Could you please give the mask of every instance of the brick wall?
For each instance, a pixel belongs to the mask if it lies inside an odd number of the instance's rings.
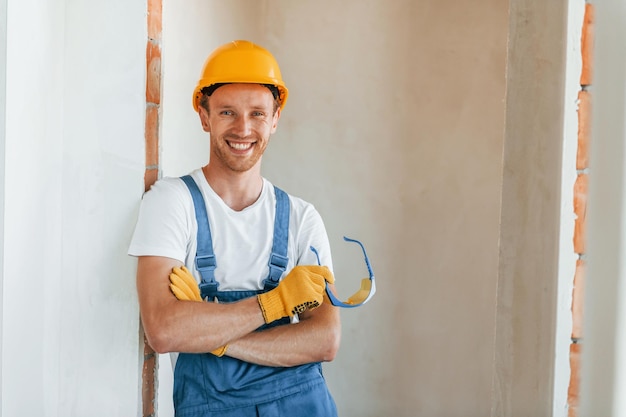
[[[162,0],[148,0],[147,18],[148,36],[146,50],[146,101],[145,134],[146,166],[144,180],[146,192],[159,176],[159,130],[161,115],[160,109],[161,93],[161,46],[162,24]],[[156,393],[158,370],[158,356],[144,338],[144,360],[142,374],[142,417],[156,417]]]
[[[570,363],[571,373],[568,391],[568,417],[578,417],[580,378],[580,364],[583,333],[582,329],[585,269],[585,243],[586,207],[588,192],[589,158],[590,125],[591,119],[591,94],[590,89],[592,82],[594,6],[587,2],[583,23],[581,43],[582,61],[582,68],[580,80],[580,90],[578,96],[578,144],[576,161],[577,177],[574,187],[574,211],[576,216],[573,242],[574,250],[578,257],[576,265],[572,302],[572,315],[573,321],[570,350]]]

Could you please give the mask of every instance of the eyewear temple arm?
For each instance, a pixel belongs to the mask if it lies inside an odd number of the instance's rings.
[[[352,308],[360,306],[364,304],[372,298],[376,291],[375,278],[370,262],[365,249],[363,245],[360,241],[343,236],[345,241],[357,243],[362,249],[369,275],[369,278],[362,279],[360,289],[351,296],[345,301],[340,301],[329,288],[328,283],[326,283],[326,292],[330,300],[332,305],[345,308]],[[315,254],[319,265],[321,264],[318,252],[312,245],[310,248]]]

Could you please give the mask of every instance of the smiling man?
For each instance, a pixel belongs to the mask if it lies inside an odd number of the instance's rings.
[[[340,345],[340,315],[325,296],[326,284],[333,290],[332,262],[327,234],[321,217],[312,205],[279,189],[261,175],[262,157],[277,126],[288,95],[277,63],[269,51],[248,41],[234,41],[218,48],[208,57],[193,96],[193,107],[198,113],[202,129],[210,135],[210,154],[208,164],[181,178],[162,178],[144,195],[129,254],[138,258],[137,285],[142,321],[148,342],[159,353],[171,352],[174,360],[174,404],[177,416],[337,416],[336,408],[322,375],[321,362],[333,360]],[[311,249],[317,247],[321,266]]]

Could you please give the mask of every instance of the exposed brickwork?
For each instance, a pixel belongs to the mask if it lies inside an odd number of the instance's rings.
[[[162,31],[162,0],[148,0],[148,38],[152,40],[161,41]]]
[[[572,333],[571,337],[572,341],[579,342],[582,338],[583,330],[583,311],[584,289],[585,267],[585,260],[579,259],[576,264],[576,270],[574,280],[574,288],[572,302],[572,319],[573,317]]]
[[[142,412],[143,417],[151,417],[156,416],[155,403],[156,396],[155,393],[157,370],[158,363],[157,360],[157,355],[145,341],[144,356],[142,375]]]
[[[577,417],[578,413],[577,413],[579,402],[580,380],[580,369],[581,349],[581,345],[578,343],[572,343],[570,346],[570,366],[571,370],[569,387],[568,392],[568,402],[569,408],[568,413],[568,417]]]
[[[148,37],[146,49],[146,104],[145,129],[146,168],[144,178],[144,184],[146,192],[159,177],[159,138],[161,91],[161,47],[162,25],[162,0],[148,0],[147,20],[148,32]],[[158,372],[158,356],[144,337],[144,359],[142,375],[142,409],[143,417],[153,417],[157,416],[156,403],[156,392]]]
[[[148,103],[146,111],[145,135],[146,143],[146,166],[158,165],[158,146],[159,108]]]
[[[588,88],[592,83],[594,35],[593,31],[594,17],[594,6],[588,2],[585,6],[581,40],[582,67],[580,81],[581,89],[578,95],[578,146],[576,160],[576,167],[578,174],[574,187],[574,199],[573,204],[576,217],[574,228],[573,244],[575,253],[579,256],[577,260],[572,301],[572,329],[570,351],[570,380],[568,390],[568,417],[578,417],[578,411],[580,388],[581,355],[583,335],[583,308],[585,272],[585,230],[589,175],[589,148],[591,125],[591,95]]]
[[[144,176],[145,187],[145,191],[149,190],[152,184],[158,179],[159,175],[159,170],[157,169],[146,169]]]
[[[594,7],[591,3],[587,3],[586,6],[583,26],[581,43],[582,59],[582,68],[580,82],[581,86],[586,86],[591,85],[593,72],[592,70],[593,58],[594,34],[594,26],[595,14]]]
[[[147,66],[147,74],[146,97],[147,103],[160,104],[161,66],[161,46],[159,42],[154,40],[149,40],[147,44],[146,54]]]
[[[578,96],[578,144],[576,166],[577,170],[583,170],[589,168],[589,146],[591,126],[591,93],[587,90],[580,90]]]
[[[573,242],[574,248],[574,252],[582,256],[585,252],[585,239],[587,199],[588,193],[588,174],[583,173],[578,175],[574,187],[574,199],[573,203],[574,207],[574,212],[576,216]]]

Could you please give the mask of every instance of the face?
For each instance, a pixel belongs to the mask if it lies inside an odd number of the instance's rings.
[[[258,166],[269,141],[270,135],[275,132],[280,114],[280,110],[274,111],[274,99],[268,88],[255,84],[228,84],[217,88],[209,98],[208,103],[209,111],[201,107],[199,108],[203,129],[210,133],[211,163],[220,165],[225,169],[237,172],[244,172]]]

